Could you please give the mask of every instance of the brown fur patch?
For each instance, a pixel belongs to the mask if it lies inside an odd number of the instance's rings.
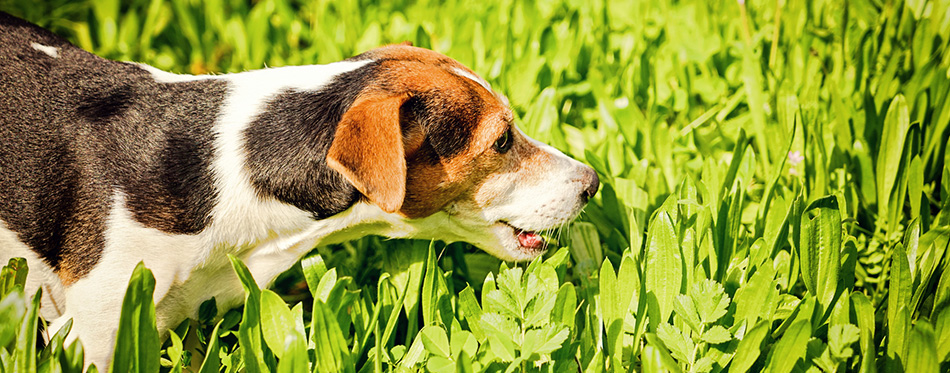
[[[409,97],[405,94],[390,95],[374,92],[358,98],[347,112],[342,117],[327,156],[327,163],[329,167],[339,172],[370,200],[388,212],[395,212],[401,208],[405,194],[406,164],[398,115],[400,106]]]
[[[369,85],[345,115],[339,127],[328,157],[328,164],[352,182],[356,188],[386,211],[396,209],[405,216],[412,218],[427,216],[441,209],[449,202],[472,192],[478,181],[512,161],[513,157],[490,150],[493,143],[508,127],[512,116],[510,111],[494,92],[490,92],[476,82],[452,70],[458,69],[474,75],[470,70],[452,59],[431,50],[403,45],[390,45],[367,52],[353,59],[374,59],[380,66],[380,75]],[[399,177],[404,181],[403,190],[396,187]],[[392,201],[401,193],[405,196],[399,203]],[[404,147],[397,152],[393,150],[400,141]],[[402,97],[402,101],[386,99],[386,97]]]

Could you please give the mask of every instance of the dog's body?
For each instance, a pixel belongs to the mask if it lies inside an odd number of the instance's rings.
[[[71,338],[80,337],[87,351],[87,362],[106,363],[110,358],[122,297],[132,269],[141,260],[154,272],[156,313],[162,331],[195,314],[200,303],[214,295],[221,310],[239,304],[244,296],[226,258],[229,253],[242,259],[263,287],[317,244],[338,243],[370,234],[470,242],[506,260],[526,260],[544,252],[538,232],[572,221],[597,188],[597,175],[589,168],[514,130],[507,103],[469,69],[435,52],[408,46],[385,47],[330,65],[287,67],[216,76],[175,75],[137,64],[105,60],[80,49],[42,29],[0,11],[0,260],[26,256],[31,267],[27,291],[43,288],[42,311],[55,331],[69,318],[75,319]]]

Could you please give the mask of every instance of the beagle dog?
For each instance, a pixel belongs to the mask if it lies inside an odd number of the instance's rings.
[[[107,60],[80,49],[46,30],[5,13],[0,13],[0,260],[25,256],[30,268],[27,292],[42,288],[42,312],[55,332],[70,318],[75,322],[68,339],[83,341],[87,361],[104,366],[110,361],[124,293],[133,268],[141,261],[154,272],[157,324],[161,332],[196,314],[199,304],[213,296],[222,311],[242,303],[244,294],[227,258],[228,253],[242,259],[262,288],[316,246],[337,243],[369,235],[468,242],[504,260],[523,261],[539,256],[547,246],[537,232],[562,226],[575,218],[598,188],[598,175],[590,168],[518,131],[506,99],[464,65],[434,51],[405,45],[389,45],[328,65],[279,67],[233,74],[196,76],[168,73],[143,64]]]

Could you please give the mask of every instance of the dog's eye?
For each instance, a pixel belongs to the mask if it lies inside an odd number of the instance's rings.
[[[494,149],[499,153],[506,153],[510,149],[512,145],[511,136],[511,129],[509,128],[495,141],[494,145]]]

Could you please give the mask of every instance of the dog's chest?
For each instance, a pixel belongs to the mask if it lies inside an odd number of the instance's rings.
[[[348,214],[321,220],[313,220],[308,215],[275,202],[260,201],[255,205],[245,206],[266,219],[257,221],[255,226],[248,222],[237,221],[241,216],[212,216],[206,229],[196,234],[176,234],[149,227],[135,219],[131,210],[127,208],[123,194],[117,193],[107,220],[105,235],[105,247],[99,262],[86,277],[73,284],[73,288],[104,286],[124,287],[132,268],[141,261],[152,271],[156,283],[154,297],[160,327],[169,327],[187,317],[194,317],[200,303],[214,296],[220,309],[227,309],[243,302],[244,292],[237,279],[228,256],[232,255],[246,264],[261,288],[265,286],[326,236],[326,232],[331,232],[348,223]],[[237,227],[263,233],[252,239],[238,231]]]

